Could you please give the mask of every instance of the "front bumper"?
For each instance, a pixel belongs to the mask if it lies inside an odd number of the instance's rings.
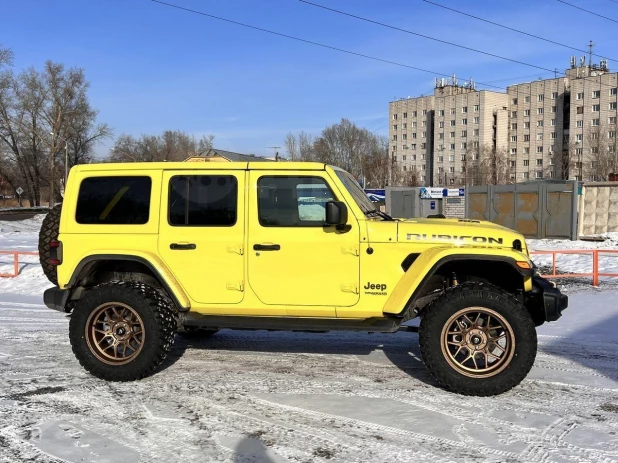
[[[538,275],[533,275],[533,293],[538,302],[539,306],[541,304],[544,311],[544,317],[545,321],[549,322],[558,320],[561,316],[563,311],[568,307],[568,297],[560,292],[552,283]]]
[[[53,287],[48,289],[44,293],[44,303],[48,308],[62,312],[67,312],[66,308],[69,295],[69,291],[61,289],[57,287]]]

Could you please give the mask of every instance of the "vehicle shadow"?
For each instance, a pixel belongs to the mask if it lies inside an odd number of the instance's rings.
[[[363,362],[384,365],[393,365],[408,375],[426,384],[433,386],[438,385],[426,369],[422,361],[418,344],[418,337],[417,333],[403,332],[393,334],[342,332],[314,333],[274,331],[245,331],[223,330],[212,336],[201,336],[196,333],[189,336],[177,335],[174,347],[161,368],[168,368],[179,360],[187,349],[213,350],[235,352],[336,355],[353,356]]]
[[[232,461],[235,463],[276,463],[268,454],[268,449],[262,442],[257,439],[246,437],[239,442],[234,450],[235,454]]]

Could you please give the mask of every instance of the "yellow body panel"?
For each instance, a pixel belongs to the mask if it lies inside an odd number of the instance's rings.
[[[439,219],[420,219],[385,221],[378,216],[367,217],[337,175],[338,169],[320,163],[272,162],[239,163],[189,162],[169,163],[90,164],[71,169],[62,211],[59,238],[62,243],[63,262],[58,268],[59,286],[65,289],[81,260],[94,255],[128,255],[145,259],[158,272],[182,306],[198,313],[249,316],[335,318],[362,319],[400,313],[427,273],[443,258],[454,255],[490,256],[509,260],[530,262],[524,238],[514,231],[486,222]],[[340,232],[333,227],[282,227],[264,226],[258,219],[258,180],[264,176],[305,176],[318,177],[326,182],[336,200],[346,203],[348,210],[348,228]],[[74,221],[79,184],[85,178],[95,176],[138,175],[150,176],[152,184],[149,220],[145,225],[82,225]],[[232,227],[182,227],[170,225],[168,219],[168,191],[171,178],[176,175],[233,175],[238,181],[237,221]],[[170,250],[171,243],[192,243],[197,246],[191,251]],[[256,244],[278,244],[281,248],[275,252],[254,250]],[[402,262],[409,254],[420,254],[406,272],[402,267]],[[524,291],[532,290],[531,277],[522,277]],[[521,252],[512,249],[517,239],[523,247]]]

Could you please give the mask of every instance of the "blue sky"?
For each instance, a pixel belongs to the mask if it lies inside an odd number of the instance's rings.
[[[381,134],[387,134],[388,103],[395,98],[432,93],[435,75],[360,58],[252,30],[143,0],[24,0],[4,2],[2,45],[14,49],[16,69],[32,66],[40,68],[46,59],[84,68],[91,85],[90,95],[93,106],[100,111],[99,119],[112,125],[115,134],[155,134],[169,128],[197,134],[215,134],[215,147],[248,153],[273,154],[269,146],[282,145],[285,134],[302,130],[315,134],[344,117]],[[501,85],[551,76],[547,72],[448,46],[325,11],[294,0],[167,0],[169,3],[361,53],[467,79]],[[418,0],[314,0],[323,5],[546,68],[564,70],[569,65],[569,56],[583,54],[518,34],[453,13]],[[434,0],[441,4],[583,49],[591,38],[597,45],[595,53],[618,59],[618,24],[587,14],[554,0],[472,1]],[[618,19],[618,4],[610,0],[568,0],[587,9]],[[106,153],[112,140],[97,149],[100,155]],[[610,70],[618,70],[618,62],[609,61]]]

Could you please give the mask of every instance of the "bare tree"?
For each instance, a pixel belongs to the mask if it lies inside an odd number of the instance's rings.
[[[297,135],[290,133],[287,134],[284,142],[289,159],[293,161],[315,161],[314,142],[313,136],[303,131],[302,131]]]
[[[138,138],[124,133],[118,137],[111,149],[107,160],[111,162],[141,162],[182,161],[192,156],[200,156],[212,149],[213,135],[207,136],[202,136],[199,140],[191,135],[181,131],[172,131],[168,130],[159,135],[142,135]]]
[[[594,181],[605,181],[609,179],[609,174],[617,171],[618,167],[616,148],[616,131],[609,132],[604,125],[590,127],[586,132],[585,137],[586,144],[589,152],[584,154],[582,161],[582,173],[585,178]]]
[[[74,163],[86,160],[94,145],[111,132],[105,124],[94,125],[97,113],[89,105],[87,94],[89,85],[82,69],[66,69],[63,65],[48,61],[40,72],[32,67],[16,75],[8,66],[7,56],[11,56],[10,52],[0,50],[0,82],[0,147],[6,167],[2,174],[6,181],[14,187],[22,186],[31,205],[40,205],[41,191],[44,186],[49,188],[51,205],[58,199],[62,175],[55,175],[64,162],[65,145],[68,141]]]

